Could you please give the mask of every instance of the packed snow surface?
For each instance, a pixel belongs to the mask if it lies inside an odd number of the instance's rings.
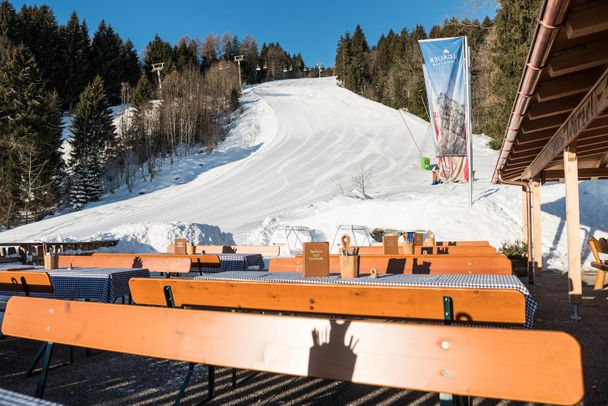
[[[473,209],[468,207],[467,184],[430,185],[430,172],[420,169],[420,154],[433,158],[434,148],[428,122],[363,98],[337,86],[335,77],[270,82],[246,89],[242,95],[243,112],[235,122],[226,140],[211,154],[193,153],[184,158],[165,162],[155,180],[139,180],[134,191],[128,192],[124,187],[79,211],[53,216],[36,223],[0,232],[0,241],[119,238],[123,250],[163,250],[174,237],[183,236],[197,243],[272,243],[276,227],[290,225],[306,226],[315,240],[332,241],[339,225],[362,225],[372,229],[377,227],[410,230],[433,230],[440,240],[489,240],[495,247],[508,240],[521,239],[521,190],[515,187],[494,185],[489,182],[498,154],[488,148],[486,136],[474,136],[474,182]],[[564,185],[547,183],[542,190],[543,249],[548,267],[566,269],[566,247]],[[605,182],[581,182],[581,242],[584,246],[583,259],[590,260],[584,237],[590,235],[605,236],[608,229],[608,208],[605,197],[608,187]],[[365,194],[351,180],[362,173],[369,179]]]

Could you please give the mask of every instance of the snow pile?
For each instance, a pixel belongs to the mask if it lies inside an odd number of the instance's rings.
[[[146,252],[166,252],[167,246],[172,244],[176,238],[185,238],[191,243],[197,245],[226,245],[235,244],[231,234],[222,232],[218,227],[204,224],[196,224],[176,222],[170,223],[159,223],[127,224],[112,229],[106,232],[100,232],[91,236],[91,240],[111,240],[116,239],[120,240],[117,246],[103,249],[103,251],[111,252],[141,253]]]

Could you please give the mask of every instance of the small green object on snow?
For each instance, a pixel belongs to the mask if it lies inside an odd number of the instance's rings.
[[[431,168],[430,159],[431,158],[422,156],[421,159],[421,168],[425,170],[430,170]]]

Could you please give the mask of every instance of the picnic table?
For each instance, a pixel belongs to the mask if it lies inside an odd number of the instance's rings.
[[[63,269],[47,270],[53,284],[54,289],[54,293],[33,293],[32,296],[41,297],[51,297],[57,299],[70,299],[74,300],[81,299],[110,303],[112,303],[130,293],[128,283],[130,278],[137,277],[149,277],[149,270],[141,268],[126,269],[110,268],[75,268],[73,269]],[[0,296],[20,296],[25,295],[21,292],[7,291],[0,291]],[[43,267],[36,267],[35,271],[44,271]]]
[[[263,256],[258,253],[249,254],[243,253],[222,253],[220,254],[212,254],[220,257],[220,268],[209,268],[203,267],[200,271],[214,273],[232,271],[248,271],[249,267],[257,267],[258,270],[264,270],[264,263]]]
[[[60,404],[33,397],[19,393],[0,388],[0,406],[59,406]]]
[[[284,272],[248,271],[244,272],[234,271],[219,272],[198,276],[193,279],[206,280],[232,280],[258,282],[278,282],[332,284],[341,285],[345,284],[391,286],[460,288],[477,289],[514,289],[520,291],[524,295],[526,303],[526,317],[525,328],[532,328],[537,304],[524,284],[515,275],[482,275],[456,274],[379,274],[375,279],[365,275],[352,279],[342,279],[339,274],[332,274],[327,277],[304,278],[301,273],[291,272]]]

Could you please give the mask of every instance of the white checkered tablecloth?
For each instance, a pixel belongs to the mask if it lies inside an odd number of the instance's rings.
[[[247,271],[251,267],[256,267],[260,270],[264,270],[264,265],[263,256],[260,254],[223,253],[219,254],[211,254],[214,255],[218,255],[220,259],[220,268],[202,268],[202,272],[216,272],[239,271]]]
[[[526,306],[526,317],[525,328],[532,328],[537,304],[532,297],[526,287],[517,276],[511,275],[457,275],[441,274],[437,275],[419,274],[382,274],[375,278],[371,278],[367,275],[354,279],[342,279],[338,274],[333,274],[327,277],[311,278],[304,278],[301,273],[280,272],[272,273],[264,271],[248,271],[246,272],[225,272],[202,275],[194,278],[205,280],[232,280],[262,282],[281,282],[304,283],[335,284],[380,285],[424,287],[440,287],[486,289],[512,289],[522,292],[525,298]]]
[[[60,404],[43,400],[26,395],[4,389],[0,388],[0,406],[60,406]]]
[[[149,271],[146,269],[125,269],[103,268],[82,268],[50,270],[46,271],[41,268],[35,270],[41,272],[48,272],[52,282],[54,290],[52,294],[38,293],[32,293],[31,296],[40,297],[51,297],[57,299],[84,299],[109,303],[113,303],[118,299],[130,293],[128,283],[130,278],[139,277],[149,277]],[[0,296],[13,296],[18,295],[22,296],[23,292],[0,291]]]

